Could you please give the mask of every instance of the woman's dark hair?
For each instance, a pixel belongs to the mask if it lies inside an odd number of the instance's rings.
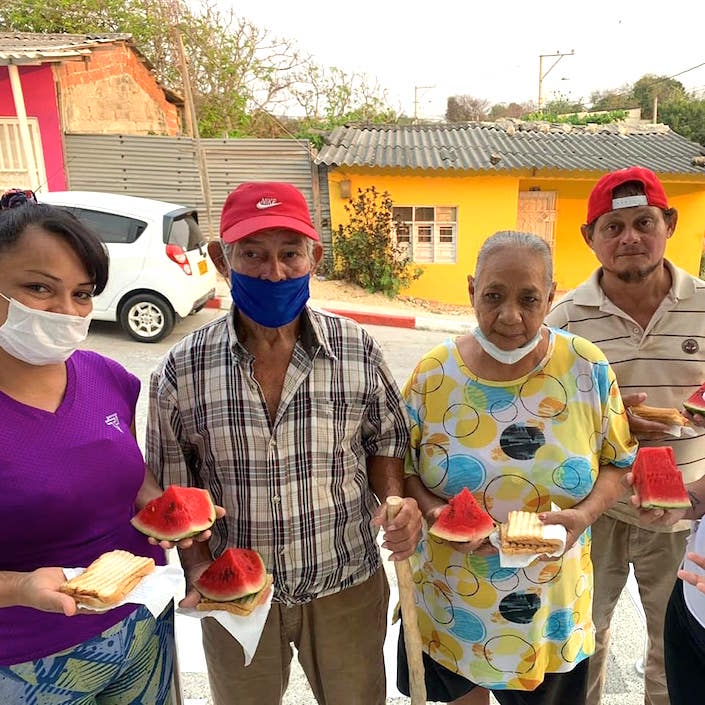
[[[106,247],[95,233],[67,209],[47,204],[27,203],[18,207],[0,211],[0,255],[15,246],[29,227],[37,227],[61,238],[69,245],[82,262],[95,285],[94,294],[100,294],[104,289],[108,280],[109,259]]]

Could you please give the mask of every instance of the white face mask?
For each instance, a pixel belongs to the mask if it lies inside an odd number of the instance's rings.
[[[0,346],[10,355],[31,365],[46,365],[64,362],[87,337],[92,314],[84,317],[38,310],[26,306],[15,300],[0,294],[9,304],[6,321],[0,327]]]
[[[498,347],[485,337],[478,325],[472,332],[473,335],[483,350],[494,359],[499,362],[504,364],[511,365],[520,361],[534,350],[542,340],[542,329],[540,328],[535,336],[523,346],[512,350],[505,350]]]

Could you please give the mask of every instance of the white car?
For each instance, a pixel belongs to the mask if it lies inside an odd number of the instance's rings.
[[[66,191],[36,194],[38,201],[68,208],[102,238],[108,248],[110,259],[109,278],[105,290],[94,298],[94,320],[118,321],[133,338],[142,342],[156,342],[170,333],[176,321],[201,309],[215,294],[216,270],[207,253],[205,241],[199,228],[195,209],[161,201],[124,195],[99,192]]]

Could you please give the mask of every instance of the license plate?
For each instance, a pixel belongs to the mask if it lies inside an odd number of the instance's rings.
[[[198,262],[199,272],[202,275],[206,273],[208,270],[208,265],[206,260],[202,260]]]

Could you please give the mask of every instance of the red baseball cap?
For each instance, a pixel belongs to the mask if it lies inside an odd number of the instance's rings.
[[[647,205],[665,209],[669,208],[666,194],[656,174],[648,169],[642,167],[634,166],[606,174],[598,180],[591,193],[588,201],[587,224],[591,224],[602,215],[611,211],[623,208]],[[617,198],[613,198],[613,190],[622,184],[633,181],[641,183],[645,194]]]
[[[311,220],[307,204],[303,195],[293,184],[278,182],[246,182],[241,184],[228,195],[222,210],[220,226],[220,236],[225,243],[232,243],[262,230],[273,228],[284,228],[298,233],[316,241],[320,240]]]

